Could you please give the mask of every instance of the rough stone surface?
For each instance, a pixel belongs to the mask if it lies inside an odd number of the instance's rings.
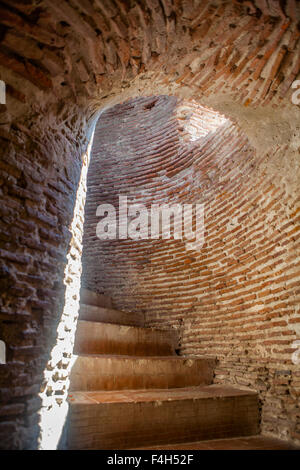
[[[134,282],[126,298],[115,296],[118,307],[146,310],[149,325],[182,323],[182,352],[196,354],[209,353],[218,355],[221,364],[215,381],[249,385],[260,392],[263,405],[263,430],[286,439],[299,440],[299,367],[291,363],[291,343],[299,337],[298,286],[299,282],[297,180],[299,173],[299,106],[291,104],[292,84],[299,76],[299,1],[278,2],[244,1],[154,0],[138,1],[70,0],[15,1],[4,0],[0,8],[0,79],[6,82],[7,100],[0,107],[0,195],[1,199],[0,272],[0,338],[7,344],[7,365],[1,365],[0,386],[0,447],[12,449],[36,448],[40,431],[38,414],[44,394],[50,399],[45,409],[58,410],[66,397],[67,379],[62,371],[69,368],[70,358],[65,346],[71,344],[78,302],[82,228],[84,195],[76,198],[83,163],[92,128],[102,111],[114,105],[139,96],[171,95],[219,111],[234,122],[227,130],[228,140],[241,139],[255,166],[243,175],[240,157],[233,151],[239,177],[231,181],[224,192],[209,178],[206,183],[209,199],[207,247],[196,258],[166,250],[164,261],[160,250],[141,256],[138,269],[141,284]],[[63,344],[58,355],[53,363],[53,347]],[[76,223],[72,224],[75,202],[78,208]],[[232,214],[237,225],[228,225]],[[227,168],[221,178],[229,178]]]
[[[96,127],[87,184],[83,265],[83,282],[92,289],[109,294],[116,305],[123,310],[146,313],[146,324],[153,326],[173,326],[181,329],[181,354],[217,355],[219,362],[214,381],[249,387],[259,392],[262,405],[262,430],[286,438],[297,438],[299,422],[299,366],[292,363],[293,342],[299,337],[299,314],[296,301],[299,296],[299,243],[297,235],[299,227],[298,200],[295,184],[296,167],[287,168],[285,161],[295,156],[293,146],[280,145],[280,133],[275,147],[256,145],[229,119],[192,101],[163,96],[133,99],[106,111],[101,116]],[[118,195],[128,195],[128,203],[143,203],[150,209],[151,204],[205,203],[205,243],[200,252],[186,250],[184,240],[132,240],[100,241],[96,235],[96,227],[101,218],[96,216],[97,205],[106,203],[113,204],[118,213]]]

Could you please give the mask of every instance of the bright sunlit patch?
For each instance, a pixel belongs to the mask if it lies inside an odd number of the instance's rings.
[[[42,401],[42,406],[40,412],[40,427],[39,448],[42,450],[55,450],[59,443],[66,420],[68,412],[68,404],[66,400],[69,387],[69,378],[72,367],[76,358],[73,354],[73,349],[79,309],[81,277],[82,268],[81,261],[84,209],[86,193],[86,185],[87,173],[93,136],[92,136],[86,154],[84,155],[81,176],[77,192],[73,218],[70,229],[72,236],[64,276],[64,283],[66,287],[65,294],[65,302],[63,312],[57,330],[57,340],[51,352],[49,361],[44,372],[44,381],[46,384],[45,390],[40,394]]]
[[[184,135],[186,139],[192,142],[204,137],[211,132],[216,132],[217,129],[225,124],[228,120],[227,118],[219,113],[200,105],[194,101],[189,101],[188,103],[184,102],[177,108],[176,113],[177,118],[179,119],[182,125],[182,135]]]

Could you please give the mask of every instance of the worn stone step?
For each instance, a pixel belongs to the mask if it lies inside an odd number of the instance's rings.
[[[85,288],[81,288],[80,295],[80,302],[84,304],[91,305],[108,308],[113,308],[112,299],[108,296],[103,294],[99,294],[95,292]]]
[[[139,313],[129,312],[131,313],[120,311],[115,309],[91,305],[81,304],[79,312],[79,319],[82,320],[97,322],[136,326],[144,326],[144,315]]]
[[[84,321],[80,320],[77,325],[74,349],[74,354],[106,354],[144,356],[159,356],[176,355],[176,350],[178,347],[178,334],[175,329],[163,330],[156,329],[97,322]]]
[[[69,397],[68,449],[123,449],[177,443],[242,436],[251,436],[259,433],[259,417],[258,398],[255,392],[240,390],[233,387],[214,385],[199,387],[180,388],[164,390],[135,390],[100,392],[72,392]]]
[[[76,359],[71,371],[70,380],[70,390],[90,391],[97,390],[109,390],[171,388],[203,385],[212,383],[215,359],[211,358],[187,357],[170,356],[166,357],[161,356],[141,357],[129,356],[83,355],[79,355]]]
[[[300,447],[288,441],[262,435],[251,435],[253,436],[237,437],[232,437],[220,439],[203,440],[195,442],[176,443],[142,447],[134,450],[300,450]]]

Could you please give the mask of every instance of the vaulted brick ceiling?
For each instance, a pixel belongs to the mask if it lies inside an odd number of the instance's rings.
[[[289,0],[284,3],[277,1],[176,1],[165,0],[137,1],[80,0],[62,1],[43,0],[36,2],[18,0],[2,1],[0,7],[1,39],[0,69],[2,78],[8,85],[8,93],[12,98],[14,112],[23,113],[24,107],[45,106],[47,102],[61,99],[75,101],[82,104],[97,96],[97,101],[112,91],[115,84],[121,89],[128,87],[131,81],[140,74],[152,71],[152,79],[162,74],[172,87],[184,86],[193,88],[198,97],[218,91],[234,92],[234,97],[250,106],[272,102],[277,105],[286,95],[299,70],[299,57],[296,52],[299,39],[298,19],[299,15],[299,3],[294,0]]]
[[[6,82],[7,103],[0,105],[0,153],[1,239],[0,249],[1,337],[8,345],[8,363],[0,377],[2,409],[0,423],[0,445],[7,448],[35,448],[39,432],[37,413],[41,406],[38,396],[41,389],[55,410],[66,394],[66,366],[70,361],[70,351],[49,362],[49,355],[59,333],[62,343],[70,330],[69,312],[74,312],[72,294],[65,310],[65,288],[73,282],[78,269],[71,266],[65,273],[67,259],[80,260],[83,201],[79,205],[76,223],[71,225],[84,154],[94,125],[100,115],[96,131],[105,140],[105,129],[117,108],[122,113],[137,97],[149,104],[156,97],[158,109],[172,112],[180,122],[191,123],[180,118],[183,104],[194,117],[201,111],[223,116],[224,122],[209,137],[211,148],[201,148],[201,141],[193,141],[192,125],[175,132],[178,145],[190,144],[195,181],[185,180],[189,194],[202,188],[211,204],[208,214],[208,246],[197,256],[175,251],[164,259],[165,246],[143,253],[135,261],[132,250],[129,257],[144,281],[134,292],[132,283],[123,298],[111,282],[118,279],[118,264],[106,266],[112,279],[102,279],[104,288],[110,289],[120,306],[147,310],[149,324],[182,325],[182,352],[215,354],[219,360],[215,381],[250,386],[258,391],[263,404],[263,431],[299,440],[299,372],[291,360],[291,344],[299,332],[299,315],[296,305],[299,295],[299,244],[297,236],[299,220],[299,106],[291,103],[292,83],[299,78],[299,2],[294,0],[221,1],[179,0],[2,0],[0,4],[0,79]],[[164,166],[163,154],[159,155],[161,168],[174,183],[183,184],[178,172],[192,161],[180,160],[175,151],[173,163]],[[134,179],[112,147],[112,161],[128,178]],[[200,150],[214,165],[214,175],[208,174],[197,154]],[[159,176],[140,172],[142,183],[162,185]],[[159,121],[155,105],[145,112],[168,127],[171,121],[166,114]],[[110,168],[106,166],[107,176],[103,183],[108,187],[112,177]],[[94,282],[94,273],[85,272],[87,285]],[[128,258],[116,251],[124,262],[119,271],[124,273]],[[147,165],[145,150],[142,161]],[[139,128],[136,135],[145,136]]]

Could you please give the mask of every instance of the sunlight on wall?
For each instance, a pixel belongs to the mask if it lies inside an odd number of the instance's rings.
[[[81,276],[82,269],[81,262],[84,213],[84,207],[86,195],[86,181],[92,143],[94,134],[93,132],[86,153],[83,157],[83,163],[81,175],[76,197],[73,219],[70,228],[72,235],[64,276],[64,283],[66,287],[65,294],[65,302],[63,312],[57,330],[57,341],[51,352],[49,361],[44,372],[44,381],[46,384],[46,388],[40,395],[42,401],[42,405],[40,413],[40,429],[39,448],[42,450],[52,450],[56,449],[60,441],[68,413],[68,404],[66,400],[69,387],[69,380],[70,372],[75,360],[73,353],[73,349],[79,309]]]
[[[229,120],[225,116],[199,104],[193,100],[185,101],[176,108],[176,115],[182,125],[181,133],[188,140],[192,142],[204,137],[211,132],[216,132],[216,130],[226,124]]]

